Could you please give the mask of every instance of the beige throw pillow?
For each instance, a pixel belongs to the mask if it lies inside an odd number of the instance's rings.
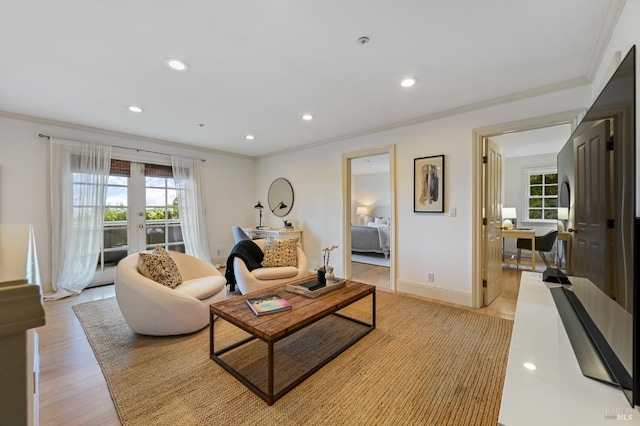
[[[172,257],[161,246],[155,246],[153,253],[139,253],[137,268],[140,273],[144,276],[163,285],[173,289],[182,283],[182,279],[180,273],[176,264]]]
[[[264,267],[275,267],[290,266],[297,267],[297,251],[298,239],[278,240],[280,239],[267,238],[265,245],[266,248],[262,265]]]

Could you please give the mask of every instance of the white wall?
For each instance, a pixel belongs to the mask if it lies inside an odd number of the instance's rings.
[[[373,217],[375,207],[389,207],[390,201],[389,172],[385,173],[375,173],[360,175],[356,175],[352,177],[352,185],[351,189],[352,193],[352,204],[351,208],[352,216],[351,222],[355,225],[362,225],[362,217],[355,214],[358,206],[366,206],[369,212],[369,216]]]
[[[304,230],[305,250],[312,268],[321,261],[320,248],[329,244],[343,244],[342,172],[341,165],[343,153],[392,144],[396,144],[396,227],[397,249],[395,254],[397,289],[405,292],[439,298],[471,306],[472,258],[472,131],[476,128],[583,108],[589,105],[590,87],[581,87],[445,118],[291,152],[257,160],[257,193],[264,199],[270,182],[277,177],[286,177],[292,184],[296,193],[296,202],[289,218]],[[450,207],[457,207],[457,217],[442,214],[413,213],[413,158],[445,154],[445,212]],[[334,254],[337,277],[344,275],[344,253],[341,246]],[[435,282],[427,283],[427,272],[435,272]]]
[[[252,160],[207,153],[202,156],[208,160],[205,172],[211,250],[214,255],[219,250],[228,251],[233,244],[229,229],[234,224],[252,224],[256,222],[253,206],[258,199],[265,199],[269,185],[276,177],[285,177],[292,183],[295,193],[295,203],[288,219],[304,231],[304,245],[312,267],[321,261],[320,248],[329,244],[342,244],[343,218],[341,160],[343,153],[389,144],[396,144],[396,227],[397,249],[396,278],[399,290],[471,305],[472,229],[472,129],[587,107],[591,105],[596,89],[586,86],[458,115],[287,153],[258,160],[254,170]],[[0,117],[0,223],[32,223],[35,227],[44,283],[50,281],[50,251],[48,202],[48,151],[46,143],[36,136],[40,132],[62,137],[158,150],[165,150],[150,142],[63,127],[27,122]],[[445,209],[457,207],[456,218],[440,214],[418,214],[413,212],[413,158],[440,154],[445,154]],[[640,1],[627,1],[597,73],[593,87],[601,87],[616,51],[626,54],[633,44],[640,42],[640,26],[636,25],[640,10]],[[345,267],[337,262],[345,256],[341,246],[335,253],[336,275],[341,276]],[[281,220],[266,210],[265,223],[280,228]],[[166,152],[187,155],[191,150],[166,146]],[[426,283],[427,272],[435,272],[435,283]],[[640,195],[636,199],[640,214]],[[638,159],[640,165],[640,150],[636,150]]]
[[[592,98],[595,99],[606,81],[610,78],[611,74],[615,69],[610,66],[617,52],[619,52],[622,59],[634,45],[640,45],[640,25],[638,25],[638,17],[640,17],[640,2],[631,0],[627,0],[605,53],[603,59],[594,79],[594,83],[592,86]],[[640,141],[640,108],[638,108],[638,101],[640,98],[640,85],[636,83],[636,165],[640,165],[640,149],[637,148]],[[640,216],[640,167],[636,166],[636,216]],[[640,52],[636,51],[636,81],[640,83],[640,67],[638,63]],[[636,46],[637,51],[640,46]]]
[[[39,133],[70,139],[144,149],[206,160],[203,171],[209,239],[209,249],[215,263],[224,263],[233,245],[231,226],[253,224],[255,211],[253,207],[256,201],[255,188],[255,160],[180,147],[130,137],[78,129],[74,126],[46,124],[0,116],[0,223],[10,224],[29,223],[34,226],[44,291],[49,291],[51,280],[51,253],[49,200],[49,156],[48,139],[38,138]]]

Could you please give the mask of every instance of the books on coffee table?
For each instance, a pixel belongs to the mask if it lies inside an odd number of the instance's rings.
[[[276,294],[273,294],[260,297],[248,298],[246,301],[249,306],[257,316],[280,312],[292,309],[292,308],[288,301]]]

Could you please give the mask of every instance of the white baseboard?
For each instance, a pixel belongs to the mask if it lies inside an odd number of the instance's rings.
[[[467,307],[472,307],[472,294],[460,291],[441,288],[427,285],[427,284],[409,281],[397,280],[396,283],[396,290],[399,292],[420,296],[460,305]]]

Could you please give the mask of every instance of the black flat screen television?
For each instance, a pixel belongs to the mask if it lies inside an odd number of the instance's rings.
[[[559,207],[568,208],[568,219],[564,223],[568,238],[566,271],[571,285],[550,290],[555,301],[584,375],[618,387],[624,392],[631,405],[640,405],[640,343],[637,337],[640,323],[638,291],[639,277],[639,219],[635,209],[637,196],[635,108],[636,86],[635,45],[622,61],[611,78],[558,155]]]

